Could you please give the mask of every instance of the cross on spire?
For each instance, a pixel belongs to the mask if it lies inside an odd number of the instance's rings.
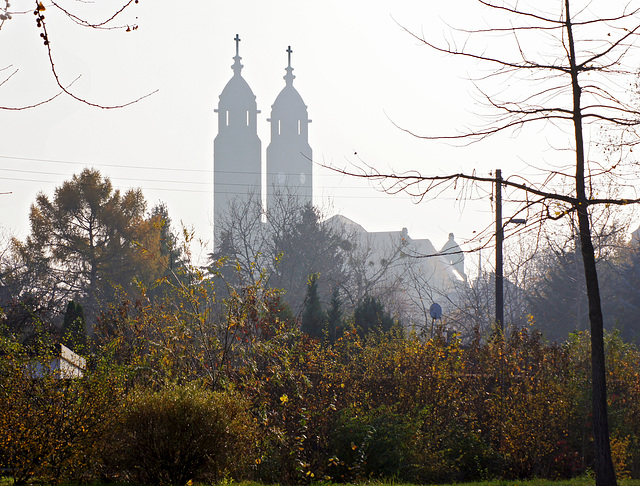
[[[236,34],[234,40],[236,44],[236,54],[234,58],[234,65],[233,63],[232,68],[234,71],[235,75],[240,75],[243,66],[240,62],[241,58],[239,55],[239,43],[241,39],[240,40],[239,34]]]
[[[288,54],[288,65],[286,69],[286,74],[284,77],[285,80],[287,85],[291,85],[295,77],[292,73],[293,69],[291,66],[291,53],[293,52],[290,45],[289,45],[286,51]]]
[[[236,34],[236,35],[234,39],[236,43],[236,56],[239,56],[239,43],[241,39],[239,38],[239,34]]]

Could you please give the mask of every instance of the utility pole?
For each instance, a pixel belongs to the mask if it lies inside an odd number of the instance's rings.
[[[507,222],[503,224],[502,217],[502,198],[501,189],[503,180],[500,168],[496,169],[495,188],[496,218],[495,227],[496,249],[495,282],[495,321],[501,332],[504,333],[504,288],[503,265],[503,253],[504,231],[505,225],[510,223],[519,224],[526,224],[526,219],[510,217]]]
[[[504,333],[504,312],[503,289],[503,251],[504,229],[502,222],[502,196],[501,192],[502,180],[501,170],[497,168],[495,182],[496,224],[495,228],[496,248],[495,285],[495,321],[501,332]]]

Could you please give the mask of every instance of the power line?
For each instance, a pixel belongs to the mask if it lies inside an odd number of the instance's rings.
[[[162,188],[144,187],[143,190],[146,191],[178,192],[199,193],[211,194],[214,192],[211,190],[183,189],[171,188]],[[27,182],[32,182],[46,184],[59,184],[59,181],[46,181],[34,179],[18,178],[4,177],[0,177],[0,180],[10,181]],[[115,189],[127,189],[134,188],[136,187],[130,186],[115,185]]]
[[[25,161],[51,163],[74,165],[87,167],[91,166],[100,167],[107,167],[146,170],[158,171],[156,170],[165,171],[190,172],[214,174],[214,170],[202,169],[175,168],[169,167],[159,167],[135,165],[128,164],[96,163],[81,162],[55,159],[45,159],[29,157],[25,157],[4,155],[0,155],[0,159],[18,160]],[[262,175],[260,171],[234,171],[216,170],[217,173],[230,174]],[[345,177],[345,175],[337,173],[333,174],[315,174],[315,177]],[[300,175],[297,173],[288,173],[287,176],[295,176]]]
[[[69,161],[63,160],[45,159],[25,157],[0,155],[0,158],[5,159],[40,162],[66,164],[84,166],[95,166],[99,167],[102,166],[106,167],[138,169],[151,170],[188,172],[211,173],[214,172],[210,170],[198,169],[177,168],[155,167],[118,164],[100,163],[93,163]]]
[[[210,185],[210,182],[194,181],[186,181],[164,180],[159,179],[137,178],[120,177],[116,176],[117,177],[109,177],[109,179],[148,182],[173,183],[178,184],[187,184]],[[39,171],[20,169],[14,169],[0,168],[0,171],[5,171],[22,173],[37,174],[46,175],[63,176],[67,177],[67,174],[50,172]]]
[[[143,191],[177,192],[181,192],[205,194],[213,194],[213,190],[184,189],[174,188],[140,187]],[[373,196],[339,195],[331,194],[328,197],[339,199],[372,200],[373,199],[384,199],[388,200],[392,196],[385,194]],[[0,180],[8,181],[27,182],[46,184],[59,184],[59,181],[31,179],[23,178],[4,177],[0,176]],[[223,194],[230,196],[243,196],[247,194],[246,192],[224,191]],[[402,196],[394,195],[393,199],[400,199],[410,201],[415,197],[406,195]],[[114,187],[118,189],[129,189],[138,187],[131,186],[115,185]],[[452,201],[457,199],[453,197],[446,197],[448,198],[439,197],[438,200],[447,200]],[[243,184],[225,184],[230,185],[243,186]],[[174,181],[156,181],[169,183]],[[135,179],[121,179],[124,180],[137,180]],[[114,178],[114,180],[120,180],[120,178]],[[361,188],[351,188],[354,189],[363,189]],[[141,179],[144,181],[147,179]]]
[[[109,179],[121,181],[152,182],[164,184],[179,184],[211,186],[213,182],[205,181],[181,181],[160,179],[117,177],[109,176]],[[97,166],[151,170],[206,173],[214,172],[209,170],[174,168],[150,167],[130,165],[106,164],[93,164]],[[88,166],[88,164],[70,161],[24,157],[0,155],[0,159],[18,160]],[[185,192],[207,194],[213,194],[213,190],[170,188],[140,187],[146,191]],[[1,171],[52,176],[59,176],[68,177],[66,173],[61,173],[23,169],[0,168]],[[4,177],[0,175],[0,180],[9,181],[49,184],[59,184],[60,181],[45,180],[28,178]],[[329,196],[338,199],[359,199],[363,200],[382,199],[387,199],[391,196],[384,194],[371,196],[343,195],[332,194]],[[259,172],[225,171],[215,171],[224,174],[235,174],[258,175]],[[338,189],[366,190],[372,188],[363,186],[342,186]],[[247,191],[224,191],[224,194],[232,196],[245,195]],[[328,174],[324,175],[315,175],[314,178],[337,177],[346,177],[342,174]],[[337,187],[319,188],[313,192],[333,192]],[[247,187],[247,184],[239,183],[225,183],[224,186]],[[412,200],[414,196],[405,195],[401,196],[394,195],[395,199]],[[455,200],[455,197],[439,197],[438,200]],[[116,188],[122,189],[132,187],[119,185]],[[293,176],[298,174],[287,174]]]

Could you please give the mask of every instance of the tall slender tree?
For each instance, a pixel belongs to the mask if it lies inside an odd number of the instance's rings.
[[[344,324],[343,319],[342,301],[337,287],[335,287],[332,293],[332,295],[327,312],[327,328],[329,340],[333,342],[338,338],[342,331]]]
[[[326,322],[326,315],[323,310],[318,292],[318,274],[313,274],[309,276],[301,321],[301,330],[310,336],[318,338],[322,337]]]

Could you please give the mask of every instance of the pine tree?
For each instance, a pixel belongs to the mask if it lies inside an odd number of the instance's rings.
[[[62,343],[74,352],[81,353],[85,351],[87,340],[87,333],[85,323],[84,311],[81,305],[73,301],[69,301],[67,307],[64,317],[62,328]]]
[[[338,288],[334,288],[331,299],[328,312],[327,310],[327,327],[330,341],[334,342],[338,338],[342,331],[343,326],[342,303],[339,294]]]
[[[43,295],[52,294],[50,298],[56,302],[66,300],[71,296],[83,306],[88,331],[91,335],[101,307],[107,302],[116,298],[121,290],[134,294],[138,294],[138,282],[151,287],[162,274],[167,265],[167,256],[161,254],[161,233],[160,216],[145,218],[146,203],[141,190],[129,190],[122,194],[113,187],[110,180],[95,169],[85,169],[55,189],[53,199],[40,192],[30,210],[31,233],[24,242],[13,240],[17,256],[25,269],[19,277],[25,290]]]
[[[393,318],[384,308],[384,306],[380,300],[374,297],[366,296],[354,311],[354,324],[359,333],[363,336],[374,330],[378,330],[384,332],[391,330],[394,324]]]
[[[326,316],[322,308],[318,292],[318,274],[311,274],[308,279],[307,288],[302,317],[302,324],[301,329],[310,336],[318,338],[322,338],[326,320]]]

